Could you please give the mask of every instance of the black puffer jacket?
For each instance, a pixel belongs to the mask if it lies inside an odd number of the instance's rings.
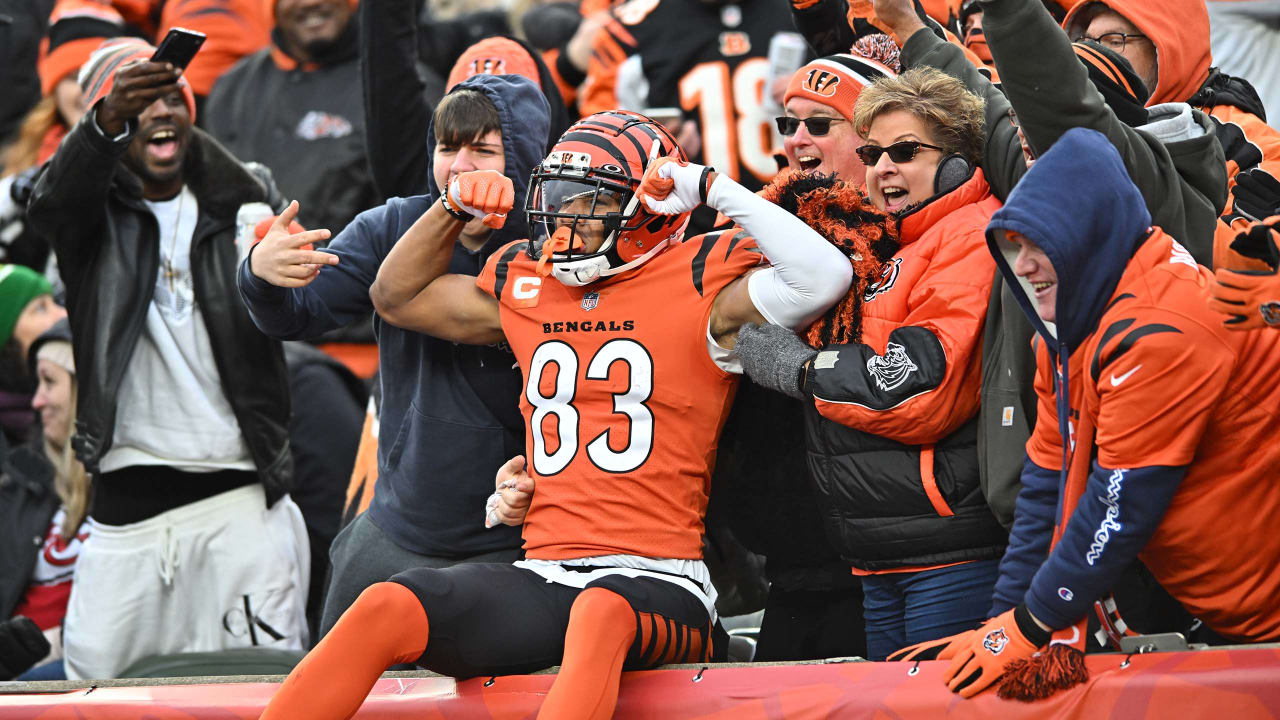
[[[970,560],[999,559],[1003,553],[1008,535],[991,514],[979,483],[976,444],[976,418],[932,446],[932,477],[952,516],[940,516],[924,488],[921,466],[928,458],[922,456],[921,447],[907,445],[850,428],[822,417],[811,404],[807,409],[806,429],[810,471],[824,498],[822,513],[829,537],[856,569],[868,571],[931,566]]]
[[[79,387],[74,448],[89,472],[96,473],[98,463],[110,447],[114,435],[118,391],[130,358],[142,333],[159,266],[159,231],[154,216],[143,202],[140,181],[120,163],[134,136],[130,135],[115,143],[94,126],[92,110],[73,128],[38,179],[27,213],[33,229],[50,239],[65,283]],[[198,200],[200,209],[190,252],[195,295],[209,335],[222,387],[240,427],[271,504],[291,488],[293,468],[288,442],[290,407],[288,379],[280,343],[265,336],[255,327],[236,289],[235,217],[242,203],[264,202],[279,210],[284,203],[264,167],[243,165],[201,130],[194,129],[184,166],[185,180]]]

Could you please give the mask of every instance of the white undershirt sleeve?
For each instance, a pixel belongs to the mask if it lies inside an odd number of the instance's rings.
[[[772,266],[754,273],[748,279],[749,296],[759,312],[772,323],[794,329],[805,328],[847,294],[852,278],[852,265],[845,255],[796,216],[758,196],[725,176],[719,176],[709,191],[707,204],[732,219],[752,236]]]

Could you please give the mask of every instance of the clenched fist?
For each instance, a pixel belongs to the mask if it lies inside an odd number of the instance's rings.
[[[501,228],[505,223],[507,214],[514,204],[514,187],[512,181],[501,173],[491,170],[477,170],[458,174],[451,181],[445,197],[449,206],[455,213],[468,214],[481,219],[486,226],[495,229]]]
[[[531,502],[535,482],[525,470],[525,457],[516,456],[503,465],[499,470],[495,479],[496,491],[487,499],[485,527],[493,527],[499,524],[517,526],[523,523]]]

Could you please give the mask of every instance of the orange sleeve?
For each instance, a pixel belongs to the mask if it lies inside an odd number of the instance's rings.
[[[929,444],[942,439],[973,417],[978,408],[981,373],[981,339],[995,266],[985,242],[982,225],[950,231],[939,243],[927,269],[909,291],[907,316],[899,323],[864,317],[863,343],[831,347],[817,357],[810,379],[817,409],[824,417],[859,430],[907,444]]]
[[[1220,217],[1216,224],[1214,240],[1213,257],[1213,269],[1217,270],[1221,268],[1247,272],[1254,271],[1266,273],[1272,272],[1270,266],[1264,261],[1242,255],[1231,248],[1231,244],[1239,233],[1245,232],[1253,223],[1243,216],[1236,216],[1229,225]]]
[[[1096,365],[1090,362],[1091,374],[1096,369],[1098,419],[1095,440],[1098,463],[1107,468],[1190,465],[1203,434],[1230,379],[1234,365],[1234,354],[1214,333],[1196,321],[1160,309],[1139,313],[1135,322],[1098,349]]]
[[[1034,385],[1037,398],[1037,414],[1035,427],[1026,445],[1026,451],[1031,461],[1043,468],[1060,471],[1062,467],[1062,442],[1058,419],[1056,400],[1052,377],[1053,373],[1047,348],[1043,340],[1037,336],[1033,341],[1036,357],[1036,370]]]
[[[564,77],[557,64],[560,59],[562,52],[558,47],[543,52],[542,57],[552,79],[559,91],[565,105],[572,106],[577,100],[578,88],[567,81]]]
[[[155,36],[157,20],[161,10],[161,0],[111,0],[110,5],[119,12],[128,24],[134,26],[149,38],[154,37],[157,44],[163,36]]]
[[[579,12],[582,17],[587,17],[594,14],[608,9],[615,4],[612,0],[581,0],[579,7]]]
[[[274,21],[268,14],[272,5],[258,0],[171,0],[165,3],[157,36],[158,43],[172,27],[182,27],[206,33],[207,39],[184,73],[195,95],[207,96],[219,77],[240,59],[267,46]]]
[[[1237,173],[1259,167],[1280,181],[1280,132],[1268,125],[1255,115],[1231,106],[1221,105],[1208,109],[1208,113],[1218,122],[1218,136],[1226,154],[1228,189],[1234,191],[1235,179]],[[1227,210],[1232,207],[1234,201],[1228,201]]]
[[[503,246],[491,254],[481,271],[476,278],[476,284],[482,291],[500,301],[510,272],[510,264],[518,257],[528,244],[528,240],[517,240]]]
[[[755,267],[766,262],[754,239],[739,228],[733,227],[723,231],[716,231],[692,238],[685,243],[698,243],[698,250],[691,263],[691,276],[696,289],[702,297],[712,298],[723,288]]]
[[[579,96],[579,111],[584,117],[599,112],[616,109],[618,105],[616,90],[617,74],[622,63],[638,50],[634,37],[618,20],[612,19],[597,32],[592,44],[592,51],[588,64],[587,74]]]

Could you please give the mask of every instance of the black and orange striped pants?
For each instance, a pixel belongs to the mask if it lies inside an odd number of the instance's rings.
[[[440,569],[413,569],[394,576],[391,580],[408,588],[421,600],[431,628],[426,650],[415,664],[432,671],[460,678],[527,673],[560,664],[572,605],[581,589],[549,582],[535,572],[512,565],[475,563]],[[596,579],[586,586],[605,588],[625,598],[635,614],[636,635],[627,657],[624,669],[645,669],[665,664],[705,662],[713,658],[712,623],[700,599],[681,586],[658,578],[611,575]]]

